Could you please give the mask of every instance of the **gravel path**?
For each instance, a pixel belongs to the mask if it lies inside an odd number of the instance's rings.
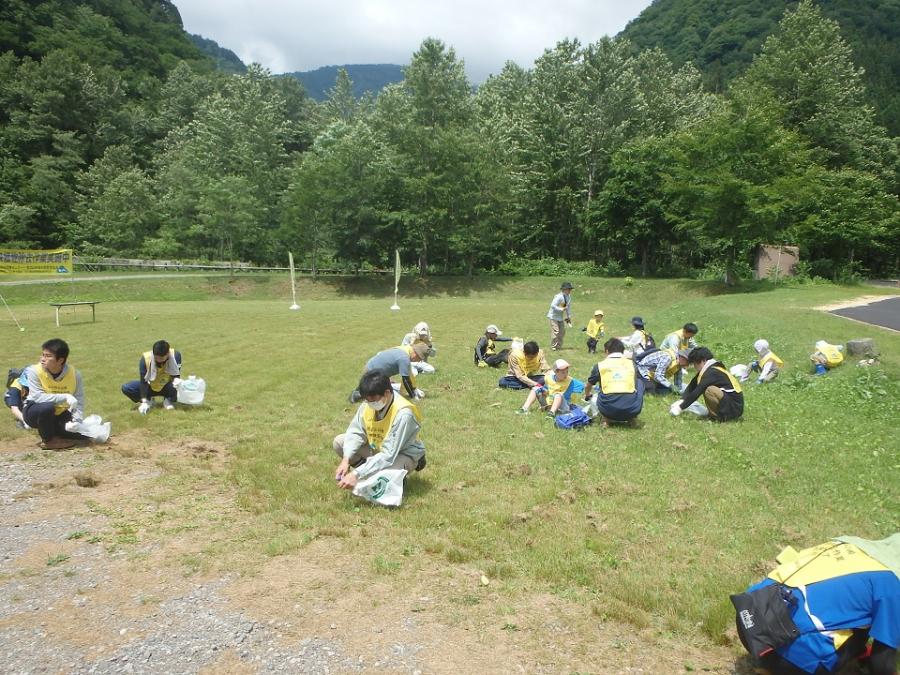
[[[302,627],[273,619],[263,623],[233,607],[223,591],[234,578],[227,576],[196,583],[174,578],[170,596],[148,599],[142,590],[129,586],[124,570],[130,564],[123,552],[109,552],[100,541],[92,542],[87,535],[109,528],[107,516],[86,510],[55,513],[46,506],[58,495],[45,486],[60,488],[61,478],[92,463],[91,455],[29,452],[2,453],[0,461],[0,673],[197,673],[202,671],[240,673],[321,673],[377,671],[420,672],[416,656],[421,647],[414,643],[397,643],[381,658],[349,653],[335,635],[303,635]],[[168,569],[150,587],[166,588]],[[300,614],[321,612],[317,607],[298,607]],[[62,486],[65,490],[79,490],[74,484]]]

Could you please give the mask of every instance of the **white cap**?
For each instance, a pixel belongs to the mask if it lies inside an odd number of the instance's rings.
[[[414,332],[418,335],[422,336],[426,336],[430,334],[430,330],[428,324],[424,322],[419,322],[414,328]]]
[[[554,364],[554,368],[557,370],[568,368],[571,367],[569,363],[563,359],[557,359]]]
[[[769,343],[764,339],[759,339],[755,341],[753,346],[756,352],[761,354],[765,351],[769,349]]]
[[[502,335],[502,331],[495,325],[491,324],[486,327],[485,332],[488,333],[493,333],[497,335],[498,336]]]

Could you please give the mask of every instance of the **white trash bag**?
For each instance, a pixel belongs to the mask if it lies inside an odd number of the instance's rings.
[[[407,473],[406,469],[384,469],[369,477],[359,481],[352,491],[353,494],[374,503],[385,506],[401,506],[403,494],[403,481]]]
[[[80,422],[68,422],[65,426],[66,430],[72,432],[81,434],[99,443],[103,443],[107,441],[111,432],[111,422],[104,423],[99,415],[90,415]]]
[[[206,388],[206,384],[204,380],[191,374],[188,378],[182,380],[177,387],[177,402],[187,405],[200,405],[204,400]]]
[[[747,381],[750,376],[750,366],[745,364],[736,364],[729,369],[731,374],[742,382]]]

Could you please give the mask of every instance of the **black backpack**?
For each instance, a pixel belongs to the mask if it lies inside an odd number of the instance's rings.
[[[13,383],[19,378],[25,369],[11,368],[8,370],[8,374],[6,384],[6,389],[10,388]]]

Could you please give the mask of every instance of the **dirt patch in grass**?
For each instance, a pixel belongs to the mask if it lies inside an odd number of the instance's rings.
[[[35,450],[31,436],[0,444],[0,466],[10,481],[0,483],[4,526],[0,572],[0,640],[12,650],[7,662],[13,670],[70,669],[73,664],[117,671],[126,661],[159,671],[245,674],[291,666],[294,670],[446,673],[467,672],[519,673],[584,672],[675,673],[690,670],[748,674],[738,647],[712,646],[706,639],[678,640],[661,630],[603,620],[602,597],[592,605],[545,594],[524,594],[483,577],[483,571],[429,557],[403,560],[390,569],[372,569],[370,546],[361,555],[359,542],[321,533],[295,552],[272,558],[261,555],[260,523],[238,505],[234,490],[222,477],[229,464],[228,447],[198,439],[161,443],[134,432],[113,439],[111,444],[57,453]],[[99,479],[92,488],[80,487],[73,477],[80,471]]]

